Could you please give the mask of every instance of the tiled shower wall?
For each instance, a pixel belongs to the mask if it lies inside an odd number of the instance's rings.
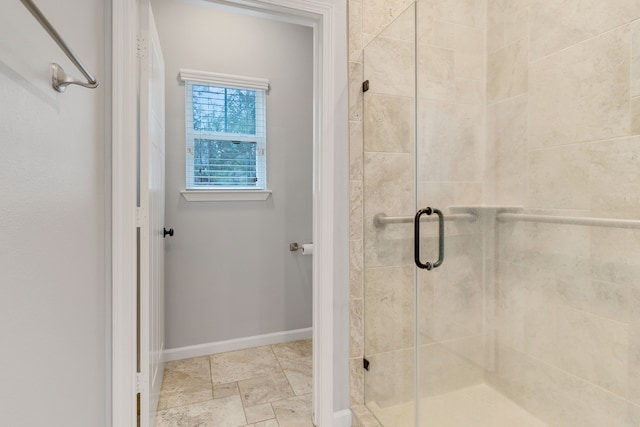
[[[351,344],[350,349],[350,370],[351,382],[350,386],[352,405],[364,404],[364,371],[362,367],[362,360],[364,353],[364,234],[363,222],[364,208],[363,202],[364,194],[364,151],[363,128],[363,98],[361,87],[363,80],[363,47],[399,16],[411,4],[411,0],[349,0],[349,42],[349,84],[350,88],[349,103],[350,137],[350,309]]]
[[[588,1],[580,0],[524,0],[488,2],[488,63],[487,108],[489,165],[485,193],[487,203],[524,206],[526,211],[542,214],[640,219],[640,17],[640,3],[636,0]],[[551,426],[640,426],[640,230],[532,223],[500,223],[497,228],[495,274],[495,311],[487,313],[488,337],[495,360],[487,369],[487,380],[509,397]]]
[[[487,74],[486,95],[487,145],[485,153],[474,150],[476,158],[487,163],[481,198],[468,181],[449,185],[448,194],[472,194],[457,203],[520,205],[529,210],[554,215],[584,215],[600,217],[640,218],[640,24],[640,3],[636,0],[595,1],[575,0],[488,0],[486,22]],[[496,242],[485,262],[489,273],[495,272],[496,279],[486,290],[489,310],[485,310],[487,357],[486,380],[549,424],[573,426],[640,425],[640,241],[640,231],[528,223],[501,223],[496,230]],[[364,158],[362,112],[363,48],[402,13],[411,2],[380,0],[353,0],[349,2],[351,238],[351,391],[353,404],[363,404],[363,271],[364,259],[363,194]],[[455,96],[455,103],[483,102],[484,89],[474,79],[453,74],[465,61],[455,54],[455,27],[471,27],[458,19],[485,6],[473,0],[433,0],[435,18],[433,32],[432,57],[442,65],[431,73],[437,96]],[[478,49],[471,40],[458,49]],[[449,99],[431,100],[451,105]]]

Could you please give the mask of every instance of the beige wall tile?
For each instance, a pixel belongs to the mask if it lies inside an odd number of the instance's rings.
[[[612,0],[604,2],[599,0],[531,0],[531,58],[536,59],[551,54],[632,21],[640,17],[640,3],[636,0]]]
[[[507,205],[524,205],[526,198],[527,158],[528,108],[528,97],[525,95],[489,106],[487,113],[488,144],[493,145],[495,151],[489,161],[495,175],[496,182],[495,186],[497,203]]]
[[[456,95],[455,99],[457,104],[462,104],[483,105],[485,100],[484,97],[484,82],[473,79],[456,79],[455,83],[456,91],[455,90]]]
[[[535,208],[583,209],[588,209],[590,200],[589,193],[589,161],[590,155],[589,150],[584,147],[574,145],[572,146],[533,151],[529,152],[528,179],[528,189],[527,206]]]
[[[364,333],[365,329],[364,320],[364,304],[362,299],[352,299],[350,302],[350,357],[354,358],[363,356],[364,352]],[[375,335],[376,332],[367,329],[369,335],[372,331]]]
[[[628,404],[630,405],[627,405],[627,422],[629,426],[631,426],[640,425],[640,406],[632,404]]]
[[[424,345],[434,343],[434,312],[435,302],[434,275],[429,271],[418,270],[417,273],[418,292],[417,319],[419,345]]]
[[[476,0],[435,0],[435,16],[437,20],[446,21],[473,27],[478,24],[478,20],[476,4]]]
[[[365,336],[365,353],[371,354],[411,347],[414,341],[415,325],[414,297],[415,293],[414,270],[412,266],[400,267],[370,268],[365,269],[364,310],[364,328],[367,332]]]
[[[364,139],[364,149],[369,152],[383,152],[412,153],[414,145],[414,114],[415,108],[413,98],[372,94],[367,93],[364,97],[364,119],[363,123]]]
[[[590,178],[591,209],[598,212],[598,216],[606,216],[634,218],[640,218],[640,171],[637,160],[640,155],[640,137],[634,137],[610,141],[599,142],[590,144],[591,157]]]
[[[370,81],[370,93],[409,97],[414,97],[415,77],[414,79],[415,60],[414,43],[405,41],[382,37],[378,37],[367,45],[364,52],[364,77]]]
[[[456,88],[454,70],[454,53],[452,50],[439,48],[426,45],[419,45],[418,48],[418,96],[422,98],[446,101],[455,101],[456,93]]]
[[[626,395],[628,384],[628,374],[629,330],[628,325],[572,309],[559,307],[555,309],[551,308],[546,311],[545,317],[539,326],[543,328],[535,333],[545,335],[547,339],[535,342],[530,353],[539,357],[544,361],[596,384],[619,395]]]
[[[426,44],[435,45],[435,25],[434,0],[422,0],[416,3],[416,19],[419,23],[416,27],[416,41],[420,44]],[[447,46],[438,46],[442,48]]]
[[[350,298],[353,299],[363,298],[363,240],[350,240]]]
[[[589,311],[594,314],[623,322],[628,322],[628,311],[629,287],[625,285],[592,280],[590,287],[590,302]]]
[[[416,27],[415,10],[414,6],[409,6],[379,34],[382,37],[396,39],[412,43],[414,43],[416,34]]]
[[[399,350],[376,354],[366,355],[371,364],[370,372],[365,371],[365,403],[374,402],[381,406],[387,406],[411,400],[414,395],[415,364],[414,349],[409,349]]]
[[[471,182],[481,178],[482,173],[477,169],[476,156],[480,108],[472,105],[465,105],[435,102],[420,100],[418,107],[418,133],[417,138],[418,150],[417,154],[419,167],[418,172],[420,181],[462,181]]]
[[[524,40],[528,41],[529,37],[529,8],[517,10],[513,13],[506,16],[504,26],[504,33],[505,43],[508,44],[520,40]]]
[[[404,13],[406,13],[406,9],[411,6],[412,0],[363,0],[363,32],[374,35],[378,35],[397,18]]]
[[[640,307],[640,294],[637,289],[634,289],[633,305],[632,309],[636,310],[632,321],[630,325],[630,337],[629,360],[629,400],[637,404],[640,404],[640,322],[640,318],[637,314]]]
[[[348,43],[349,53],[348,57],[349,61],[360,62],[362,61],[363,38],[362,34],[363,26],[363,21],[362,0],[349,0],[348,5]]]
[[[640,97],[636,97],[631,99],[631,134],[640,134]]]
[[[488,55],[487,95],[489,103],[492,103],[523,94],[528,90],[529,69],[528,64],[528,50],[527,43],[520,41],[516,42]]]
[[[449,22],[443,21],[434,21],[434,38],[433,43],[427,43],[441,48],[448,49],[454,49],[456,37],[456,33],[459,27],[458,25]],[[418,42],[421,43],[422,41]]]
[[[454,45],[455,59],[455,77],[481,80],[485,79],[486,60],[485,53],[486,48],[485,46],[486,32],[482,29],[469,27],[461,25],[455,25],[455,41]]]
[[[546,147],[585,141],[590,141],[628,135],[629,131],[629,28],[625,27],[532,63],[530,74],[530,146],[534,148]]]
[[[631,71],[631,96],[640,96],[640,20],[632,25],[632,48]]]
[[[395,216],[400,215],[411,215],[415,214],[413,167],[413,156],[409,154],[381,153],[371,153],[365,152],[364,187],[365,216],[364,223],[365,230],[364,251],[365,267],[400,265],[406,265],[411,263],[413,246],[412,241],[412,229],[403,225],[397,226],[375,227],[374,222],[374,216],[379,213]]]
[[[361,240],[363,236],[363,184],[361,181],[350,181],[350,240]]]
[[[498,359],[501,363],[491,381],[503,390],[508,390],[516,402],[548,424],[569,427],[595,427],[611,425],[630,427],[628,413],[629,405],[624,399],[608,392],[599,387],[547,364],[539,363],[519,352],[500,348]]]
[[[364,376],[363,361],[362,357],[350,359],[350,384],[351,406],[364,404]]]
[[[505,28],[503,23],[500,23],[489,28],[487,35],[487,49],[489,53],[495,52],[501,49],[505,46]]]
[[[349,62],[349,121],[362,121],[362,102],[363,98],[362,93],[363,71],[363,67],[361,63],[355,62]]]
[[[355,181],[361,181],[363,178],[363,129],[362,122],[352,121],[349,124],[350,137],[349,135],[349,152],[350,160],[349,164],[350,180]]]
[[[640,275],[640,231],[634,230],[607,228],[597,228],[593,227],[591,231],[590,246],[593,279],[606,282],[628,285],[633,287],[637,286]]]
[[[447,250],[445,262],[434,272],[433,341],[444,341],[482,333],[483,300],[484,300],[482,276],[477,273],[482,270],[482,235],[447,236]],[[437,246],[434,239],[433,246],[425,247],[422,259],[437,259]]]

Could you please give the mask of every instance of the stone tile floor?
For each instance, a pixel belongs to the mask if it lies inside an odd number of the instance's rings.
[[[312,427],[311,415],[312,367],[312,340],[301,340],[292,342],[170,362],[166,364],[156,420],[156,427]]]

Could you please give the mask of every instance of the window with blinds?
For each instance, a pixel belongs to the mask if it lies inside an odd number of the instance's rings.
[[[246,87],[242,87],[240,82],[233,80],[225,85],[225,79],[211,73],[206,74],[219,77],[214,82],[189,80],[181,70],[181,76],[185,82],[186,166],[186,190],[240,190],[244,189],[257,190],[266,190],[266,146],[265,89],[261,88],[249,81]],[[233,76],[224,76],[228,81]]]

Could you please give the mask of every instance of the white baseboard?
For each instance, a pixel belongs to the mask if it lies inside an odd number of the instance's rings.
[[[167,349],[163,352],[162,359],[165,362],[214,354],[237,350],[292,341],[311,338],[312,334],[312,328],[299,329],[273,333],[229,340],[195,345],[171,349]]]
[[[334,412],[334,417],[333,427],[352,427],[352,413],[350,409],[345,409],[345,410]]]

